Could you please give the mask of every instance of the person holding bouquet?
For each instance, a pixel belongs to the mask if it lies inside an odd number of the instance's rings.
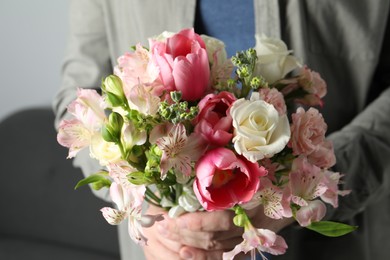
[[[68,116],[65,108],[77,97],[77,88],[99,88],[102,78],[110,74],[117,58],[129,49],[129,44],[140,42],[147,47],[147,38],[165,31],[177,32],[185,28],[195,27],[195,31],[220,38],[227,37],[224,41],[228,45],[231,39],[240,39],[233,50],[245,49],[255,45],[250,39],[260,39],[262,34],[284,40],[294,52],[294,56],[301,58],[303,62],[320,73],[327,83],[328,92],[321,112],[328,123],[328,137],[333,143],[337,163],[334,167],[335,171],[345,174],[343,186],[352,191],[348,196],[340,197],[338,209],[329,208],[326,218],[343,221],[359,226],[359,230],[343,237],[330,239],[319,236],[305,229],[300,230],[291,219],[273,220],[265,217],[261,206],[249,210],[247,214],[257,226],[283,233],[289,247],[286,254],[274,258],[281,259],[379,259],[386,259],[386,228],[389,223],[389,192],[390,118],[389,61],[389,40],[390,28],[388,20],[390,1],[344,1],[340,4],[325,0],[320,2],[302,1],[269,1],[263,0],[245,1],[246,7],[238,6],[238,2],[228,1],[217,3],[205,0],[195,1],[170,0],[157,2],[148,0],[132,1],[85,0],[71,1],[68,51],[64,59],[62,85],[53,103],[56,114],[56,124]],[[223,252],[232,250],[242,239],[242,229],[232,225],[233,211],[213,211],[188,213],[173,219],[167,218],[144,230],[149,239],[148,246],[143,247],[147,259],[220,259]],[[143,259],[141,249],[128,240],[126,226],[119,226],[122,259]],[[80,151],[74,161],[75,166],[80,167],[86,175],[98,171],[100,167],[89,158],[88,151]],[[148,214],[167,214],[157,207],[149,207]],[[101,190],[95,194],[108,201],[108,194]],[[225,29],[229,18],[233,21],[233,26]],[[316,160],[325,160],[325,156],[316,156]],[[255,50],[261,48],[258,41]]]

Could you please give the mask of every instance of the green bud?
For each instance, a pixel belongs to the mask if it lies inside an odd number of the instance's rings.
[[[103,84],[103,87],[102,87],[105,92],[111,93],[121,99],[124,97],[124,93],[121,79],[117,76],[115,75],[111,75],[107,77],[106,77]]]
[[[237,226],[239,227],[243,227],[245,226],[247,222],[247,218],[246,215],[242,214],[238,214],[240,215],[236,215],[233,219],[233,223]]]
[[[261,83],[259,78],[257,77],[253,77],[250,83],[251,88],[255,90],[259,88]]]
[[[114,107],[122,106],[123,102],[123,99],[120,98],[114,94],[110,93],[111,92],[106,92],[107,98],[110,104]]]
[[[123,118],[120,114],[116,112],[112,112],[109,116],[109,124],[111,128],[115,130],[115,132],[119,133],[120,132],[124,122]]]
[[[171,98],[174,102],[178,103],[181,99],[182,97],[182,93],[179,91],[173,91],[171,92],[170,93]]]
[[[134,172],[127,175],[128,180],[133,184],[137,185],[141,185],[149,183],[147,178],[145,178],[145,174],[143,172],[137,171],[139,172]]]
[[[102,135],[103,139],[107,142],[116,142],[119,140],[114,136],[116,135],[112,133],[112,129],[109,126],[105,125],[107,126],[103,126],[101,130]]]
[[[131,154],[136,157],[137,157],[141,156],[144,152],[142,148],[142,146],[136,145],[132,147]]]

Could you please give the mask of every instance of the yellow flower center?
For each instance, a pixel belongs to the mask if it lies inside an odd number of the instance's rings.
[[[234,179],[235,175],[233,171],[231,170],[216,170],[213,177],[212,182],[212,186],[215,188],[219,188],[227,183],[231,180]]]

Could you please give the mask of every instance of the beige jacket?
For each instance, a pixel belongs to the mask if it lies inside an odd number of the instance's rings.
[[[316,0],[254,0],[256,33],[282,38],[300,59],[314,70],[319,71],[328,84],[328,94],[326,98],[323,113],[328,124],[338,160],[337,169],[346,174],[346,187],[354,190],[352,194],[342,199],[340,207],[332,216],[360,226],[359,231],[339,239],[327,239],[302,230],[293,233],[291,228],[285,231],[289,247],[287,255],[275,259],[386,259],[387,250],[390,246],[389,228],[390,224],[390,102],[389,75],[390,42],[384,43],[385,35],[389,36],[389,28],[386,28],[390,7],[389,0]],[[188,27],[193,27],[194,23],[196,0],[74,0],[70,6],[70,23],[68,47],[62,69],[62,84],[54,101],[53,106],[57,116],[56,123],[66,115],[66,107],[76,96],[76,87],[96,88],[100,86],[101,79],[111,73],[117,58],[137,42],[146,43],[147,37],[159,34],[163,31],[176,31]],[[81,167],[86,175],[97,170],[97,165],[89,160],[86,152],[75,159],[75,165]],[[129,242],[122,236],[123,259],[142,259],[140,251],[133,246],[123,244]],[[367,104],[369,99],[375,99],[368,108]],[[125,228],[119,232],[126,233]],[[98,194],[103,197],[107,194]]]

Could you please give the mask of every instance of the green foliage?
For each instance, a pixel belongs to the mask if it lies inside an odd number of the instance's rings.
[[[181,92],[175,91],[171,93],[171,98],[174,102],[173,104],[169,104],[169,103],[165,101],[160,103],[159,112],[160,116],[166,121],[169,121],[175,124],[186,121],[190,121],[196,117],[198,113],[198,107],[196,106],[190,106],[189,108],[189,105],[187,101],[180,101],[181,99]]]
[[[241,83],[242,89],[239,97],[247,98],[251,90],[256,90],[262,87],[266,87],[268,86],[264,79],[260,77],[256,77],[254,74],[257,61],[258,57],[255,49],[251,48],[245,51],[237,52],[235,56],[231,58],[233,64],[236,68],[237,82]]]
[[[357,229],[357,226],[352,226],[345,224],[336,222],[328,221],[320,221],[318,222],[314,222],[310,225],[305,228],[307,228],[314,231],[326,236],[331,237],[336,237],[344,235],[349,233]]]
[[[108,173],[103,171],[91,175],[79,181],[76,185],[74,189],[76,189],[80,187],[85,185],[90,184],[93,189],[98,190],[104,187],[108,187],[109,188],[111,184],[111,180],[109,179],[108,178]]]

